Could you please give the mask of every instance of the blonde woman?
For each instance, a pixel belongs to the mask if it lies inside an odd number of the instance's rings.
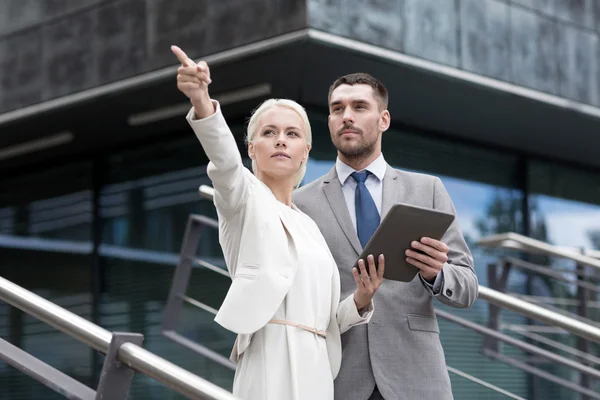
[[[353,271],[357,287],[352,295],[340,302],[340,283],[338,269],[322,235],[314,222],[292,203],[292,191],[302,181],[311,145],[311,129],[306,113],[300,105],[290,100],[272,99],[266,101],[253,113],[248,126],[248,153],[252,161],[254,174],[245,168],[233,137],[223,117],[218,102],[209,98],[210,70],[204,61],[196,64],[174,45],[172,50],[182,64],[177,75],[178,88],[190,99],[192,106],[187,119],[209,158],[208,173],[215,190],[214,202],[218,213],[220,241],[233,282],[215,320],[225,328],[238,334],[231,356],[232,361],[237,363],[233,392],[245,400],[333,400],[333,381],[339,370],[341,359],[341,334],[356,325],[367,323],[373,312],[372,298],[382,281],[385,260],[380,256],[380,268],[376,271],[373,258],[369,257],[367,267],[362,259],[358,270]]]

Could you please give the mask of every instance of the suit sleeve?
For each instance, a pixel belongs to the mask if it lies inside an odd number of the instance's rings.
[[[221,112],[219,103],[213,99],[215,114],[202,119],[196,119],[193,107],[189,112],[186,118],[200,142],[210,161],[207,168],[207,173],[213,184],[215,191],[214,202],[219,214],[226,218],[238,212],[248,196],[250,185],[246,178],[242,161],[236,142]]]
[[[458,219],[455,219],[441,240],[449,246],[448,260],[443,266],[440,279],[435,285],[437,290],[434,291],[431,285],[424,285],[430,294],[438,298],[441,302],[453,307],[460,308],[466,308],[471,306],[477,298],[479,285],[474,269],[473,257],[465,241],[459,226]],[[443,211],[456,215],[456,211],[451,199],[439,177],[434,180],[434,208]]]

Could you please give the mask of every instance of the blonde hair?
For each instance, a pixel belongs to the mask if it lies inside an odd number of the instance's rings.
[[[310,123],[305,109],[295,101],[287,99],[276,99],[272,98],[264,101],[258,108],[254,110],[249,121],[247,129],[246,142],[251,143],[257,131],[259,118],[264,112],[276,106],[284,107],[290,109],[298,114],[301,118],[305,126],[306,133],[305,138],[308,145],[312,145],[312,135]],[[294,187],[298,187],[301,183],[306,173],[306,163],[302,163],[297,173]],[[256,160],[252,160],[252,170],[256,175],[257,169],[257,165]]]

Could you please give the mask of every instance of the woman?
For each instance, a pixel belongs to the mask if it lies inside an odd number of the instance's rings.
[[[221,113],[219,103],[209,98],[210,72],[205,62],[196,64],[174,45],[172,50],[182,64],[177,74],[178,88],[191,100],[192,106],[187,118],[210,160],[207,171],[215,190],[214,202],[218,213],[220,239],[227,265],[233,281],[215,320],[225,328],[238,334],[230,359],[237,364],[233,393],[247,400],[294,400],[333,399],[333,381],[339,370],[341,359],[341,334],[355,325],[367,323],[373,313],[372,297],[383,280],[384,260],[380,255],[378,271],[370,255],[368,272],[363,260],[359,264],[360,272],[353,270],[357,287],[356,292],[340,303],[339,273],[324,239],[315,223],[292,204],[292,191],[303,179],[311,141],[310,125],[304,109],[291,100],[267,100],[253,114],[248,126],[248,154],[252,160],[254,175],[244,167],[234,139]]]

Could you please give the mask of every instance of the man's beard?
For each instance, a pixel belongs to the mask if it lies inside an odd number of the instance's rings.
[[[344,138],[339,136],[343,130],[350,129],[355,130],[362,140],[365,138],[363,130],[348,125],[344,125],[336,134],[338,139],[338,144],[336,147],[339,152],[348,160],[354,161],[361,160],[368,158],[374,152],[376,147],[377,139],[376,139],[371,143],[359,142],[354,146],[350,146],[350,148],[344,148]]]
[[[371,142],[373,143],[365,144],[361,143],[357,146],[348,149],[344,149],[341,144],[338,148],[338,151],[348,160],[360,160],[368,158],[375,150],[376,142]]]

